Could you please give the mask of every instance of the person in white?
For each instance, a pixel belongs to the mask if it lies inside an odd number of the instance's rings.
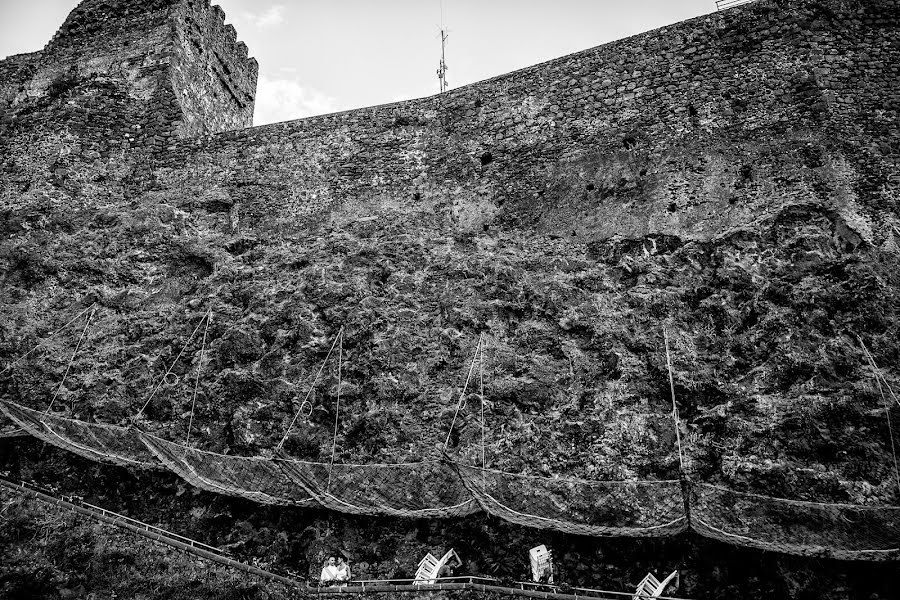
[[[336,561],[334,556],[329,556],[322,570],[320,577],[321,582],[335,581],[340,579],[340,573],[337,566]]]
[[[350,568],[348,564],[342,556],[339,556],[337,563],[337,571],[338,575],[337,579],[341,581],[348,581],[351,579],[351,575]]]

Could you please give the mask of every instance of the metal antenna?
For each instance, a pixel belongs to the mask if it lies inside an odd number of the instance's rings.
[[[445,57],[445,51],[446,41],[448,37],[447,31],[444,26],[444,5],[443,0],[440,0],[440,27],[442,51],[439,66],[436,72],[439,80],[440,89],[440,93],[445,92],[449,86],[446,77],[447,67]]]
[[[445,29],[441,28],[442,53],[439,67],[436,72],[439,80],[441,94],[449,88],[446,77],[447,67],[445,59],[445,47],[448,36]]]

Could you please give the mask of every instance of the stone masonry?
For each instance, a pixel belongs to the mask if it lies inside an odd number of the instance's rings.
[[[774,210],[768,176],[785,166],[764,159],[777,147],[821,147],[825,138],[865,146],[873,162],[892,164],[898,155],[897,114],[900,98],[896,0],[807,2],[765,0],[618,41],[428,98],[249,129],[257,67],[218,7],[209,8],[200,0],[158,0],[152,3],[88,0],[77,8],[43,52],[12,57],[0,63],[0,93],[5,151],[4,177],[35,181],[81,177],[101,166],[84,164],[98,157],[115,159],[103,167],[106,185],[124,183],[121,194],[170,189],[212,191],[216,204],[241,213],[244,227],[290,230],[345,206],[365,212],[401,198],[412,212],[446,205],[462,229],[484,228],[495,222],[539,227],[548,233],[584,240],[663,233],[703,240],[746,224]],[[849,164],[830,149],[824,152],[834,169],[878,193],[898,185],[866,166]],[[835,207],[863,238],[878,228],[872,216],[863,216],[853,197],[842,194]],[[804,181],[785,182],[794,199],[813,193]],[[20,142],[29,144],[28,157],[17,158]],[[40,165],[34,162],[36,147],[47,150]],[[116,35],[98,35],[98,29],[111,26]],[[101,10],[105,20],[87,18]],[[702,170],[703,177],[684,176]]]

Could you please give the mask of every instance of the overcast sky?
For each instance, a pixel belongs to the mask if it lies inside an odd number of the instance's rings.
[[[430,95],[439,92],[436,71],[440,56],[441,0],[218,0],[226,15],[261,66],[255,120],[256,125]],[[449,33],[447,49],[448,81],[453,88],[716,10],[713,0],[443,0],[443,22]],[[79,0],[0,0],[0,57],[38,50],[47,42]]]

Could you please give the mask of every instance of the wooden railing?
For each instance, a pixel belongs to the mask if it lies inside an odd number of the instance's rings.
[[[755,1],[756,0],[716,0],[716,7],[718,11],[724,10],[730,8]]]
[[[54,497],[23,482],[16,483],[0,477],[0,488],[52,505],[61,507],[91,519],[121,528],[159,543],[199,557],[287,587],[304,595],[334,595],[380,593],[415,592],[427,597],[433,591],[472,591],[553,600],[631,600],[635,594],[587,588],[557,586],[524,582],[507,583],[491,578],[471,576],[443,577],[433,584],[415,585],[411,579],[377,580],[354,580],[341,585],[325,586],[295,578],[289,574],[278,574],[235,559],[227,555],[220,549],[140,521],[85,502],[79,497],[63,496],[67,499]],[[657,600],[685,600],[676,598],[661,596]]]

